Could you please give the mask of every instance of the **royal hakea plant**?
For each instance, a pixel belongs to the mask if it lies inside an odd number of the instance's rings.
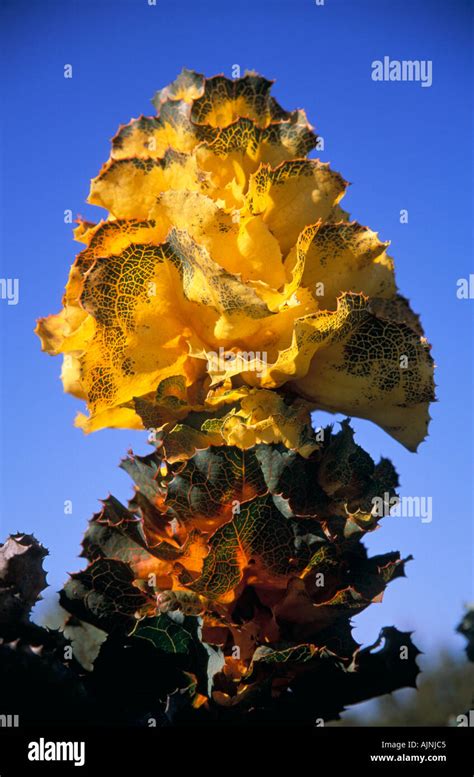
[[[270,94],[271,82],[251,72],[236,81],[186,71],[153,98],[157,116],[138,118],[121,127],[113,140],[111,156],[91,185],[90,202],[109,211],[98,224],[80,220],[74,236],[85,245],[72,266],[60,313],[41,320],[36,329],[48,354],[64,354],[62,380],[66,391],[86,401],[88,411],[75,422],[87,432],[109,427],[148,429],[154,450],[146,457],[130,455],[121,464],[137,485],[128,507],[110,496],[89,523],[82,546],[90,565],[67,581],[60,600],[70,615],[69,632],[102,634],[98,655],[82,662],[94,677],[114,645],[145,651],[148,674],[156,678],[156,702],[168,722],[325,721],[338,716],[345,706],[416,682],[416,650],[407,633],[385,628],[374,646],[361,650],[351,634],[351,619],[373,602],[380,601],[387,583],[404,573],[404,561],[396,551],[369,558],[362,541],[365,533],[376,529],[384,511],[373,507],[394,497],[399,480],[387,458],[377,464],[356,443],[348,419],[336,430],[312,428],[311,412],[319,409],[370,419],[412,451],[425,438],[433,392],[433,362],[418,319],[396,287],[392,260],[375,232],[351,220],[340,204],[348,183],[327,164],[307,156],[318,143],[303,111],[286,112]],[[140,714],[143,721],[152,709],[148,700]],[[131,668],[118,662],[121,678]]]

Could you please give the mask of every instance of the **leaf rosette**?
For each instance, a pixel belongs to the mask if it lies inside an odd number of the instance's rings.
[[[127,507],[110,495],[90,522],[83,541],[83,555],[90,565],[70,578],[61,594],[61,604],[75,618],[110,635],[155,646],[157,667],[168,666],[169,661],[182,672],[173,678],[193,709],[207,715],[240,715],[243,709],[266,715],[275,705],[280,714],[314,715],[321,700],[313,685],[328,682],[333,690],[324,698],[335,703],[320,714],[332,717],[357,693],[364,697],[363,655],[351,633],[351,619],[375,602],[380,602],[387,584],[404,574],[406,560],[396,551],[370,557],[361,540],[378,526],[381,516],[372,511],[374,497],[387,494],[394,498],[399,479],[391,463],[384,458],[377,464],[356,442],[347,420],[337,434],[329,427],[324,430],[324,442],[305,457],[281,444],[259,444],[245,451],[237,446],[210,446],[187,459],[165,462],[158,451],[143,457],[130,454],[120,465],[134,479],[136,490]],[[372,693],[382,693],[404,684],[413,684],[418,670],[408,634],[403,638],[412,658],[406,666],[396,656],[399,633],[391,630],[386,659],[393,664],[388,688],[386,675],[373,679]],[[287,710],[288,689],[295,693],[295,711]],[[372,672],[372,657],[367,672]]]
[[[321,409],[371,419],[413,451],[427,432],[429,402],[433,399],[433,363],[417,317],[398,293],[388,246],[370,229],[351,220],[339,205],[348,183],[327,164],[308,156],[318,142],[302,110],[286,112],[270,94],[272,82],[252,73],[232,81],[220,75],[209,79],[185,69],[175,82],[155,95],[156,116],[142,116],[121,127],[113,140],[110,159],[92,181],[89,202],[108,210],[108,216],[97,224],[80,221],[75,237],[86,245],[72,266],[60,313],[41,320],[36,328],[46,352],[64,355],[62,375],[64,390],[86,401],[89,415],[79,414],[76,423],[87,432],[106,427],[152,428],[170,439],[170,447],[179,455],[212,445],[226,444],[246,448],[262,442],[279,443],[309,456],[308,431],[310,410]]]

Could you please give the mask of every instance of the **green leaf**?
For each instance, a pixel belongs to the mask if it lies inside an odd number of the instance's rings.
[[[206,450],[197,452],[184,468],[177,472],[169,484],[166,501],[166,505],[174,515],[184,520],[198,514],[204,514],[211,518],[220,514],[223,507],[231,508],[234,500],[244,502],[267,493],[267,487],[254,448],[246,451],[230,446],[211,447]]]
[[[182,623],[178,623],[166,614],[162,614],[155,617],[147,618],[139,621],[131,634],[136,638],[144,639],[150,641],[155,648],[165,653],[187,655],[194,649],[198,643],[198,625],[197,618],[190,616],[185,616]]]
[[[60,593],[60,604],[69,612],[79,618],[105,631],[125,630],[133,625],[137,613],[143,608],[151,605],[153,600],[134,585],[134,576],[129,566],[121,561],[110,559],[97,559],[83,571],[73,574]]]
[[[250,574],[263,582],[270,576],[284,576],[304,565],[301,559],[296,560],[295,535],[291,522],[281,514],[270,496],[256,498],[251,502],[242,505],[239,513],[232,521],[221,526],[212,536],[209,541],[210,551],[205,560],[201,577],[190,586],[193,590],[210,598],[216,598],[224,595],[235,589],[245,574]]]

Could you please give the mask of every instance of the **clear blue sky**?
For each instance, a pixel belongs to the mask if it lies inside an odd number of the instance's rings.
[[[72,423],[81,403],[63,394],[59,379],[60,361],[42,354],[33,330],[36,317],[58,311],[68,269],[79,246],[72,241],[71,226],[62,222],[65,208],[96,220],[103,211],[85,205],[89,182],[109,155],[109,141],[120,123],[152,110],[150,98],[185,66],[210,75],[222,72],[230,76],[234,63],[276,79],[274,94],[286,109],[303,107],[327,145],[321,157],[353,183],[343,203],[354,218],[391,240],[399,287],[420,313],[437,363],[438,404],[433,407],[430,438],[412,455],[369,422],[355,421],[358,441],[375,457],[390,456],[401,474],[402,494],[433,497],[433,523],[406,518],[387,518],[368,541],[373,552],[397,549],[416,558],[407,566],[408,579],[393,582],[382,605],[374,605],[357,619],[356,638],[370,643],[384,624],[415,630],[416,643],[430,656],[443,643],[460,652],[464,641],[452,631],[461,617],[463,603],[473,599],[473,450],[472,315],[474,300],[457,300],[456,281],[474,272],[472,253],[472,65],[468,52],[472,3],[459,0],[328,0],[320,7],[312,0],[263,1],[158,0],[155,8],[143,0],[2,0],[2,104],[1,277],[20,279],[20,304],[11,307],[1,300],[1,535],[20,530],[35,533],[51,552],[46,564],[52,588],[60,588],[67,572],[79,569],[78,546],[87,521],[109,490],[124,500],[131,495],[131,483],[116,465],[129,447],[147,452],[145,432],[105,431],[86,437]],[[419,83],[378,83],[371,80],[371,62],[385,57],[433,61],[433,86],[424,89]],[[73,64],[73,79],[63,79],[64,64]],[[63,515],[64,500],[73,500],[73,515]],[[407,208],[410,223],[400,224],[399,211]]]

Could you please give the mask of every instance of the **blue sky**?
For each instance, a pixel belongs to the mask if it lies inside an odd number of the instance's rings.
[[[391,240],[399,287],[420,314],[437,364],[438,403],[433,407],[430,437],[413,455],[367,421],[354,421],[358,441],[376,458],[383,454],[393,460],[401,476],[402,494],[433,497],[433,520],[429,525],[413,518],[387,518],[367,542],[374,553],[397,549],[416,558],[407,566],[408,579],[393,582],[381,605],[373,605],[356,620],[358,641],[372,642],[383,624],[414,630],[416,642],[430,657],[443,644],[460,653],[464,641],[453,632],[465,602],[473,599],[473,449],[472,315],[474,300],[458,300],[456,282],[474,272],[472,247],[472,63],[469,57],[470,2],[439,0],[325,0],[323,7],[310,0],[234,2],[157,0],[156,7],[143,0],[1,0],[3,64],[7,77],[2,83],[0,277],[20,279],[20,303],[11,306],[1,299],[1,536],[17,531],[34,532],[51,551],[46,563],[53,591],[61,587],[67,572],[79,569],[79,543],[87,520],[110,491],[123,500],[132,495],[128,477],[115,466],[130,447],[140,454],[148,451],[145,432],[103,431],[87,437],[72,424],[80,402],[63,394],[59,379],[60,361],[42,354],[33,330],[36,317],[58,311],[69,267],[79,248],[63,219],[65,210],[97,220],[103,212],[85,204],[89,182],[109,155],[109,141],[120,123],[153,110],[149,101],[156,90],[174,79],[183,66],[211,75],[222,72],[230,76],[234,64],[275,79],[274,95],[287,110],[302,107],[326,143],[321,157],[353,183],[343,203],[354,218]],[[370,63],[384,58],[433,61],[433,84],[373,82]],[[73,79],[63,78],[64,64],[73,64]],[[73,515],[64,515],[64,500],[72,500]],[[400,209],[408,209],[408,224],[400,224]],[[326,422],[329,416],[316,413],[316,424]]]

